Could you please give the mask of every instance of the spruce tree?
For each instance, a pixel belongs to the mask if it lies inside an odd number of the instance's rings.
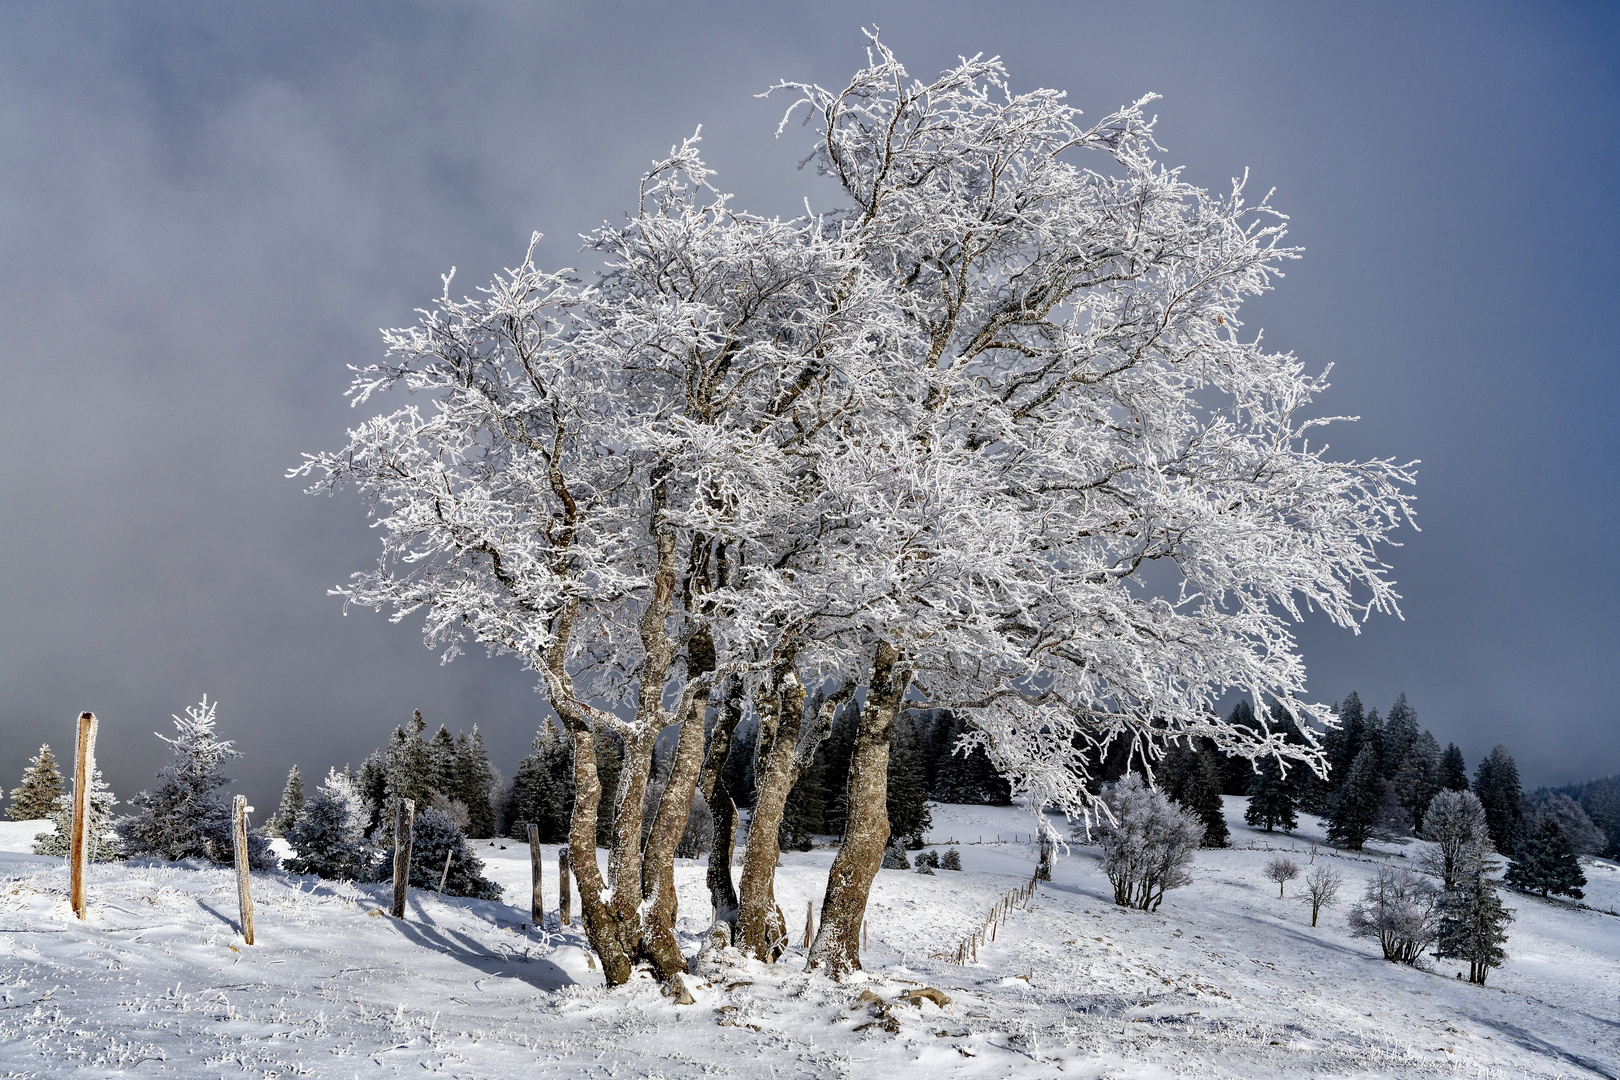
[[[366,818],[365,833],[372,836],[382,823],[383,814],[387,803],[387,768],[385,754],[379,750],[373,752],[363,763],[358,775],[356,789],[365,806]]]
[[[915,850],[923,847],[923,837],[932,823],[927,805],[923,769],[914,729],[909,718],[903,713],[895,718],[891,738],[888,774],[887,810],[892,834],[908,848]]]
[[[216,738],[216,703],[210,704],[205,696],[199,706],[187,707],[185,718],[174,717],[178,735],[173,739],[159,736],[173,748],[174,759],[159,771],[157,786],[130,799],[137,812],[120,819],[116,828],[127,856],[152,856],[172,861],[198,857],[223,866],[233,861],[231,808],[221,788],[232,782],[217,771],[223,761],[241,756],[230,741]],[[251,831],[248,836],[248,864],[254,869],[273,869],[277,863],[268,838]]]
[[[826,792],[825,783],[826,761],[819,751],[804,768],[786,799],[779,829],[779,845],[782,849],[806,851],[811,849],[814,835],[819,833],[825,814]]]
[[[1415,711],[1408,705],[1404,691],[1391,708],[1384,726],[1381,765],[1384,777],[1394,780],[1406,763],[1407,756],[1418,741],[1420,732]]]
[[[366,880],[370,875],[373,853],[365,836],[366,808],[353,780],[347,774],[331,769],[327,777],[305,803],[301,815],[284,833],[295,855],[284,863],[284,868],[293,873],[313,874],[325,879]]]
[[[1230,844],[1230,832],[1224,817],[1224,806],[1221,794],[1222,778],[1220,757],[1212,742],[1201,739],[1194,748],[1178,742],[1162,764],[1160,771],[1167,781],[1164,785],[1170,798],[1198,818],[1204,827],[1204,836],[1200,846],[1208,848],[1224,848]]]
[[[568,839],[574,795],[571,742],[552,723],[544,723],[532,743],[531,753],[520,761],[510,790],[506,812],[507,835],[513,839],[526,840],[528,823],[536,824],[542,844],[561,843]]]
[[[289,772],[277,811],[266,824],[263,831],[266,835],[274,837],[284,837],[286,833],[297,821],[301,813],[304,800],[302,779],[296,763]]]
[[[1329,817],[1327,835],[1330,842],[1358,851],[1371,836],[1376,825],[1383,792],[1383,785],[1376,748],[1365,744],[1351,766],[1336,796],[1333,809]]]
[[[960,741],[970,731],[968,723],[947,712],[936,723],[937,737],[934,744],[937,757],[930,792],[937,801],[950,803],[1005,806],[1011,803],[1011,786],[995,767],[983,745],[963,751],[956,750]]]
[[[1464,755],[1455,743],[1449,743],[1441,756],[1439,769],[1438,782],[1441,790],[1468,791],[1470,787]]]
[[[455,740],[446,726],[441,725],[429,744],[430,786],[445,798],[463,801],[458,787],[457,750]]]
[[[1250,759],[1228,755],[1223,762],[1222,795],[1245,796],[1255,771]],[[1250,703],[1246,700],[1240,700],[1234,706],[1228,720],[1231,725],[1257,730],[1259,726]],[[1116,775],[1113,780],[1120,778]]]
[[[1567,895],[1580,900],[1583,896],[1582,887],[1586,882],[1577,854],[1562,827],[1554,817],[1544,814],[1518,847],[1510,863],[1505,878],[1508,884],[1527,892],[1537,892],[1545,899],[1552,893]]]
[[[1505,958],[1506,927],[1513,917],[1503,906],[1490,873],[1495,867],[1479,848],[1475,847],[1454,889],[1447,893],[1441,903],[1441,923],[1436,952],[1438,957],[1462,959],[1470,964],[1469,983],[1484,985],[1489,968],[1500,966]]]
[[[1357,693],[1353,691],[1334,709],[1338,723],[1337,727],[1329,729],[1324,739],[1324,749],[1329,771],[1326,808],[1330,809],[1333,799],[1341,787],[1362,747],[1365,736],[1365,719],[1362,704]]]
[[[1439,790],[1440,752],[1437,742],[1428,730],[1422,730],[1412,741],[1405,753],[1403,761],[1393,780],[1399,799],[1414,832],[1421,830],[1422,821],[1429,804]]]
[[[391,831],[395,804],[400,799],[414,799],[418,810],[430,805],[435,788],[433,757],[429,744],[421,737],[426,725],[419,710],[413,710],[412,720],[404,727],[395,729],[386,752],[386,783],[385,796],[381,809],[382,825]]]
[[[65,789],[64,782],[49,746],[45,744],[29,762],[23,775],[21,784],[9,793],[12,801],[6,812],[11,820],[36,820],[50,817],[56,808],[57,802]]]
[[[828,739],[821,748],[820,755],[824,760],[823,780],[824,792],[823,817],[819,833],[842,837],[847,817],[847,787],[854,747],[855,735],[859,725],[860,705],[852,699],[840,710]]]
[[[1385,735],[1384,724],[1376,707],[1366,711],[1364,723],[1363,748],[1372,748],[1377,762],[1380,776],[1384,776],[1385,746]]]
[[[1250,795],[1245,814],[1245,822],[1251,826],[1262,827],[1269,833],[1278,827],[1289,833],[1297,827],[1296,800],[1292,778],[1284,778],[1281,765],[1275,757],[1266,757],[1258,763],[1259,771],[1251,780]]]
[[[111,809],[119,802],[104,782],[99,768],[93,771],[90,784],[88,835],[88,857],[93,861],[108,861],[123,858],[122,845],[116,833]],[[53,826],[52,831],[36,834],[33,844],[33,853],[66,858],[69,854],[73,807],[72,790],[63,790],[49,816]]]
[[[470,738],[457,735],[454,787],[457,797],[467,805],[469,817],[468,837],[475,839],[484,839],[494,836],[496,830],[495,811],[492,799],[493,774],[478,726],[474,724]]]
[[[1525,827],[1523,807],[1523,796],[1516,764],[1505,746],[1499,744],[1481,764],[1475,775],[1474,790],[1485,810],[1488,829],[1495,847],[1501,854],[1513,856],[1524,837]]]

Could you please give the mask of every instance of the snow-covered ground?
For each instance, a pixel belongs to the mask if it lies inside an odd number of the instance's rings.
[[[533,930],[525,907],[412,894],[404,923],[385,916],[386,887],[336,884],[275,872],[255,876],[257,945],[238,937],[234,880],[228,872],[167,863],[93,866],[88,921],[71,917],[63,861],[22,854],[43,823],[0,823],[0,1077],[259,1074],[346,1077],[438,1073],[466,1077],[720,1076],[1207,1077],[1341,1076],[1620,1077],[1620,916],[1507,894],[1515,913],[1508,962],[1483,989],[1455,979],[1456,964],[1430,961],[1420,970],[1385,963],[1372,943],[1348,937],[1341,904],[1312,929],[1308,909],[1261,877],[1267,843],[1309,861],[1318,823],[1308,818],[1295,837],[1260,833],[1241,825],[1241,800],[1227,800],[1235,849],[1199,853],[1193,886],[1170,893],[1154,915],[1117,909],[1090,848],[1075,848],[969,966],[931,959],[979,926],[997,898],[1031,875],[1030,818],[1016,810],[937,805],[933,838],[960,840],[964,873],[880,873],[869,917],[868,979],[842,986],[802,974],[802,950],[773,967],[741,960],[692,978],[697,1005],[674,1006],[650,980],[606,991],[575,930]],[[784,855],[777,895],[790,923],[801,928],[807,900],[819,902],[829,850]],[[492,876],[520,906],[528,894],[528,848],[479,845]],[[709,916],[700,864],[679,869],[683,930],[693,952]],[[1588,904],[1620,912],[1620,867],[1589,862]],[[1348,903],[1383,856],[1354,857],[1322,848],[1315,855],[1344,870]],[[951,1004],[893,1004],[884,1016],[854,998],[867,989],[891,1004],[919,984],[943,989]],[[556,907],[555,854],[548,852],[545,897]]]

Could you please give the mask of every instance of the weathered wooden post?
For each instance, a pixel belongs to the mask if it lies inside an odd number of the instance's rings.
[[[239,794],[233,798],[233,830],[232,835],[235,867],[239,894],[240,926],[245,945],[254,945],[253,906],[250,892],[247,833],[247,814],[253,809],[247,805],[245,797]]]
[[[75,780],[69,843],[70,863],[70,901],[75,915],[81,920],[86,917],[86,901],[85,890],[90,847],[91,785],[94,774],[93,756],[97,725],[97,718],[91,712],[84,712],[79,716],[76,749]]]
[[[395,918],[404,919],[410,865],[412,838],[414,823],[415,801],[411,799],[401,799],[396,803],[395,844],[393,875],[393,904],[392,913]]]
[[[540,847],[538,826],[530,822],[527,826],[527,833],[531,854],[531,924],[538,929],[542,926],[544,909],[542,896],[543,864],[543,855]]]
[[[454,848],[452,847],[447,849],[445,863],[438,888],[435,897],[436,900],[442,898],[442,892],[447,882],[449,869],[454,852]]]
[[[813,901],[807,900],[807,908],[806,919],[803,943],[803,948],[808,948],[812,945],[815,935],[815,931],[813,907]]]
[[[567,928],[571,923],[571,895],[572,891],[570,877],[569,852],[567,846],[558,848],[559,886],[559,905],[560,925]]]

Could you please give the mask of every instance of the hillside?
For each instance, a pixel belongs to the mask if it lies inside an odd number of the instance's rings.
[[[772,968],[740,959],[692,978],[696,1005],[676,1007],[648,980],[608,993],[582,947],[579,931],[532,930],[522,907],[413,894],[405,923],[381,915],[387,887],[332,884],[277,872],[255,876],[258,945],[241,945],[232,875],[186,865],[116,864],[92,868],[92,917],[81,925],[68,912],[63,862],[24,854],[39,823],[0,824],[0,1076],[220,1075],[409,1076],[808,1076],[1123,1077],[1424,1076],[1614,1077],[1620,1074],[1620,916],[1507,894],[1515,915],[1507,963],[1484,989],[1468,985],[1443,960],[1418,970],[1391,965],[1345,931],[1342,904],[1311,929],[1308,910],[1260,876],[1268,842],[1308,861],[1318,824],[1308,817],[1295,837],[1262,834],[1241,824],[1241,799],[1227,801],[1236,848],[1199,854],[1193,886],[1171,893],[1155,915],[1116,909],[1092,849],[1077,846],[969,966],[929,959],[978,926],[997,898],[1029,877],[1034,857],[1029,816],[1015,809],[936,805],[933,841],[960,840],[964,873],[879,873],[868,925],[867,981],[841,986],[803,975],[800,949]],[[830,851],[784,855],[778,898],[798,941],[807,900],[818,900]],[[528,849],[511,841],[477,848],[512,901],[528,895]],[[685,862],[677,873],[691,952],[709,919],[701,866]],[[894,1005],[894,1033],[855,995],[869,989],[890,1003],[918,983],[943,989],[951,1004]],[[1620,867],[1589,862],[1591,908],[1620,910]],[[1347,901],[1386,854],[1356,857],[1317,850],[1345,871]],[[547,857],[546,898],[556,906],[555,858]]]

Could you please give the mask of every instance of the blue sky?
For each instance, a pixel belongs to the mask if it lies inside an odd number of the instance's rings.
[[[453,264],[468,288],[520,257],[531,230],[545,232],[544,260],[571,264],[579,233],[625,212],[645,164],[701,122],[706,155],[741,208],[788,215],[834,194],[798,163],[803,134],[772,138],[781,103],[753,97],[779,77],[837,83],[863,61],[861,26],[877,24],[915,75],[928,76],[964,52],[1002,55],[1016,87],[1055,86],[1094,116],[1154,90],[1166,160],[1212,188],[1249,169],[1254,188],[1272,188],[1306,257],[1244,319],[1313,367],[1335,365],[1323,410],[1363,417],[1332,435],[1336,456],[1420,458],[1419,532],[1392,554],[1407,619],[1377,619],[1357,637],[1312,620],[1300,629],[1314,698],[1333,701],[1352,689],[1383,710],[1403,689],[1427,726],[1477,760],[1506,741],[1531,784],[1620,772],[1620,662],[1614,301],[1620,280],[1620,9],[1610,5],[1053,4],[624,5],[282,4],[8,5],[0,55],[0,446],[9,465],[0,476],[0,777],[13,777],[42,740],[65,746],[80,708],[101,714],[106,772],[121,796],[145,786],[164,749],[150,734],[204,692],[219,699],[221,725],[250,755],[236,769],[262,807],[294,760],[309,774],[362,757],[414,708],[454,729],[478,722],[508,773],[544,714],[540,698],[512,659],[471,656],[441,668],[414,628],[342,607],[324,591],[375,557],[358,499],[310,499],[282,475],[302,451],[335,446],[356,416],[344,407],[345,365],[378,356],[377,326],[406,324]]]

